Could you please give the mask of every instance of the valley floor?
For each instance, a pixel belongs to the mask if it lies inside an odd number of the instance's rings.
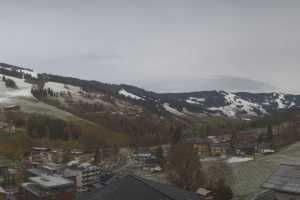
[[[300,163],[300,141],[285,148],[274,154],[265,156],[259,155],[252,161],[241,163],[235,163],[231,164],[233,177],[234,180],[231,186],[235,194],[243,199],[251,199],[255,193],[261,190],[260,186],[261,186],[268,176],[269,176],[278,168],[281,163]]]

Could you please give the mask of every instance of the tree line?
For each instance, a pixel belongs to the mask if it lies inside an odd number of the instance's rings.
[[[81,133],[81,128],[78,126],[60,119],[51,118],[47,116],[35,115],[31,115],[28,119],[26,123],[26,127],[28,135],[33,138],[48,138],[51,140],[55,140],[59,139],[64,140],[77,140],[79,137]]]

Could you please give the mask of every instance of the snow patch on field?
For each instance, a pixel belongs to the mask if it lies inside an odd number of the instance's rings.
[[[30,98],[34,99],[34,98],[31,93],[32,85],[28,83],[26,83],[24,79],[21,79],[5,75],[5,77],[13,80],[16,84],[18,88],[17,89],[9,88],[6,87],[4,82],[2,80],[3,75],[0,75],[0,103],[9,103],[15,98],[21,97],[24,98]]]
[[[38,78],[38,73],[37,73],[30,69],[17,69],[9,67],[0,66],[0,68],[11,71],[15,71],[21,73],[29,75],[34,78]]]
[[[295,106],[297,104],[295,102],[291,102],[289,106],[288,107],[290,108]]]
[[[264,114],[268,114],[267,113],[263,108],[261,105],[242,99],[236,95],[232,93],[223,92],[222,94],[223,94],[227,105],[222,107],[213,107],[209,108],[209,110],[214,111],[219,111],[223,113],[225,115],[229,117],[235,117],[236,113],[240,111],[244,111],[249,115],[253,116],[257,116],[257,113],[253,110],[257,110]]]
[[[230,163],[235,163],[248,162],[254,160],[253,158],[249,157],[243,157],[245,158],[237,157],[232,157],[230,158],[225,162]]]
[[[54,91],[55,92],[61,93],[62,92],[66,93],[77,94],[81,91],[82,91],[80,87],[70,85],[54,82],[46,82],[44,88],[46,89],[48,88]]]
[[[192,104],[200,104],[204,102],[205,102],[206,99],[204,98],[190,97],[186,99],[186,102]]]
[[[125,89],[121,89],[118,93],[120,95],[131,98],[132,99],[138,100],[142,100],[144,99],[136,95],[126,91]]]
[[[29,75],[34,78],[38,78],[38,73],[32,71],[26,70],[19,70],[19,72]]]
[[[185,114],[181,112],[180,112],[176,109],[171,107],[168,103],[164,103],[163,106],[165,110],[175,115],[179,116],[183,116]]]

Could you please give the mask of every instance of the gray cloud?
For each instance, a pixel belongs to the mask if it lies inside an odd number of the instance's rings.
[[[206,78],[172,81],[172,80],[167,83],[165,81],[161,81],[154,83],[145,83],[140,86],[152,89],[157,91],[164,92],[186,92],[204,90],[222,90],[234,92],[244,91],[255,92],[271,92],[279,89],[270,84],[265,82],[249,79],[236,77],[224,76],[219,76],[217,77]],[[132,84],[139,84],[139,82],[135,82],[137,83]]]
[[[27,66],[31,66],[38,71],[98,80],[107,82],[136,84],[157,91],[171,91],[216,89],[266,91],[273,89],[290,92],[300,93],[298,75],[300,71],[299,65],[300,59],[300,26],[299,1],[261,0],[244,1],[192,0],[185,1],[177,0],[155,0],[151,1],[141,0],[113,0],[109,1],[93,0],[54,0],[50,1],[42,0],[31,0],[22,2],[15,0],[8,1],[0,0],[0,45],[1,61]]]

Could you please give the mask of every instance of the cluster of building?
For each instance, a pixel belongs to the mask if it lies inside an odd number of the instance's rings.
[[[265,130],[259,129],[254,129],[256,130],[241,131],[234,135],[228,134],[214,136],[200,137],[188,138],[184,141],[187,143],[193,145],[194,149],[196,149],[200,157],[220,157],[227,156],[230,154],[242,157],[252,155],[255,153],[261,153],[266,154],[275,152],[270,143],[259,141],[259,138],[263,135]]]
[[[135,154],[135,160],[136,164],[135,167],[138,167],[145,171],[154,172],[158,172],[162,171],[162,167],[160,162],[158,159],[149,148],[137,148]]]
[[[99,182],[101,173],[100,172],[100,168],[94,165],[88,161],[82,161],[78,159],[71,161],[66,164],[58,164],[53,162],[54,160],[58,161],[62,161],[63,153],[59,149],[53,150],[49,148],[37,147],[33,147],[31,153],[29,157],[29,162],[27,170],[29,176],[39,176],[41,177],[45,175],[48,176],[57,176],[65,178],[72,181],[74,186],[75,191],[80,192],[89,191],[96,187]],[[69,153],[77,155],[83,153],[79,150],[75,150]]]
[[[231,136],[229,135],[223,135],[219,136],[214,136],[204,137],[206,138],[201,137],[187,138],[185,142],[192,145],[194,149],[196,149],[200,157],[208,157],[212,156],[213,157],[217,157],[226,156],[230,149],[230,144]]]
[[[84,162],[79,160],[75,160],[65,163],[53,163],[53,152],[50,148],[34,147],[29,156],[28,160],[24,166],[24,174],[22,182],[18,184],[14,181],[15,176],[9,172],[7,165],[0,165],[0,185],[5,186],[0,188],[0,200],[90,200],[139,200],[143,199],[148,200],[159,200],[163,199],[168,200],[213,200],[213,194],[209,191],[201,188],[195,193],[182,190],[172,186],[144,179],[134,175],[114,175],[113,173],[105,171],[90,162]],[[156,158],[149,152],[140,150],[136,153],[137,158],[144,166],[148,166],[147,161]],[[10,186],[10,181],[16,187],[12,190]]]
[[[9,168],[8,162],[0,162],[0,200],[42,200],[46,199],[61,200],[71,200],[75,199],[75,194],[94,190],[100,187],[102,173],[101,173],[100,168],[91,163],[78,161],[73,161],[66,164],[61,163],[54,163],[55,155],[60,152],[49,148],[39,147],[33,147],[27,161],[22,164],[22,183],[16,181],[16,172]]]

